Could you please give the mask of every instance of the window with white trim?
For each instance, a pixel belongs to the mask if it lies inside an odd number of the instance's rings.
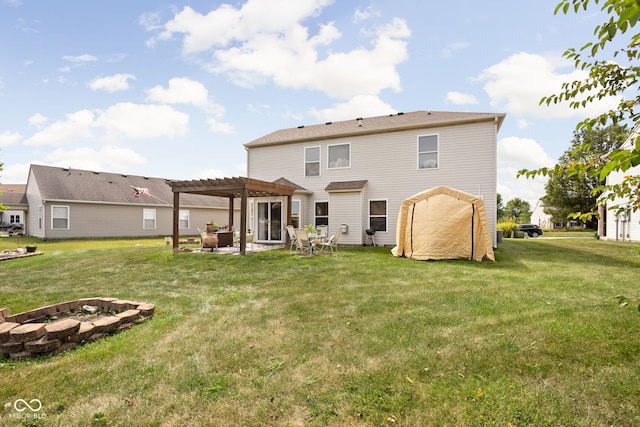
[[[328,148],[327,159],[328,157],[328,169],[345,168],[350,168],[350,152],[351,144],[340,144],[338,145],[329,145]]]
[[[154,209],[143,209],[143,229],[156,229],[156,210]]]
[[[51,230],[69,230],[69,218],[70,210],[69,206],[57,205],[51,205]]]
[[[438,156],[439,152],[438,150],[439,146],[438,135],[420,135],[418,138],[418,169],[431,169],[438,168]]]
[[[190,214],[189,210],[180,210],[179,213],[179,229],[189,229],[189,222]]]
[[[387,200],[369,200],[369,228],[373,229],[377,231],[387,231],[387,220],[388,216],[387,211]]]
[[[320,225],[329,225],[329,217],[328,202],[315,202],[315,207],[314,224],[316,227]]]
[[[320,156],[321,151],[319,146],[314,147],[305,147],[305,177],[316,176],[320,176]]]

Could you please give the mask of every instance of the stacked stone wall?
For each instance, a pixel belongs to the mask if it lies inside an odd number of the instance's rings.
[[[108,335],[131,328],[135,324],[146,321],[153,316],[155,305],[147,303],[113,298],[97,297],[99,298],[86,298],[52,305],[9,316],[9,310],[5,308],[0,309],[0,355],[12,359],[23,359],[48,354],[57,354],[83,344],[95,341]],[[73,314],[84,309],[105,314],[96,316],[92,320],[80,321]]]

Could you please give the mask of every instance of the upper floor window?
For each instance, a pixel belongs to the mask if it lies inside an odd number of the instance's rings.
[[[143,209],[143,229],[155,229],[156,227],[156,210],[154,209]]]
[[[342,144],[338,145],[328,145],[328,169],[341,168],[346,168],[350,167],[350,144]]]
[[[438,135],[423,135],[418,137],[418,169],[429,169],[438,168]]]
[[[305,176],[320,176],[320,147],[305,147]]]
[[[51,226],[52,230],[65,230],[69,229],[69,206],[52,205],[51,210]]]
[[[189,219],[190,215],[189,210],[180,210],[179,213],[179,229],[189,229]]]

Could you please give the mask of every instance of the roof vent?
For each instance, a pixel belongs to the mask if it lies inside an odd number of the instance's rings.
[[[99,172],[97,171],[92,172],[96,175],[99,175]]]
[[[330,125],[333,123],[330,121],[328,122],[326,122],[325,125]]]
[[[404,115],[404,113],[403,112],[399,112],[398,115],[401,116],[399,115]]]
[[[356,119],[358,122],[358,126],[361,127],[362,127],[362,122],[363,118],[361,117]]]
[[[305,127],[304,125],[300,125],[299,127],[298,125],[298,129],[301,129]]]

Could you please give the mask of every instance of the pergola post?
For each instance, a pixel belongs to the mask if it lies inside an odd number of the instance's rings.
[[[246,220],[247,212],[247,188],[243,186],[241,196],[241,203],[240,224],[240,228],[241,232],[239,241],[240,247],[240,251],[241,255],[245,255],[246,251],[246,240],[247,218]]]
[[[179,248],[179,211],[180,207],[179,200],[179,192],[174,192],[173,203],[173,211],[172,244],[173,252],[178,252]]]
[[[228,200],[229,208],[229,217],[228,221],[229,229],[233,230],[234,215],[233,215],[235,196],[233,195],[228,196],[229,202]]]

